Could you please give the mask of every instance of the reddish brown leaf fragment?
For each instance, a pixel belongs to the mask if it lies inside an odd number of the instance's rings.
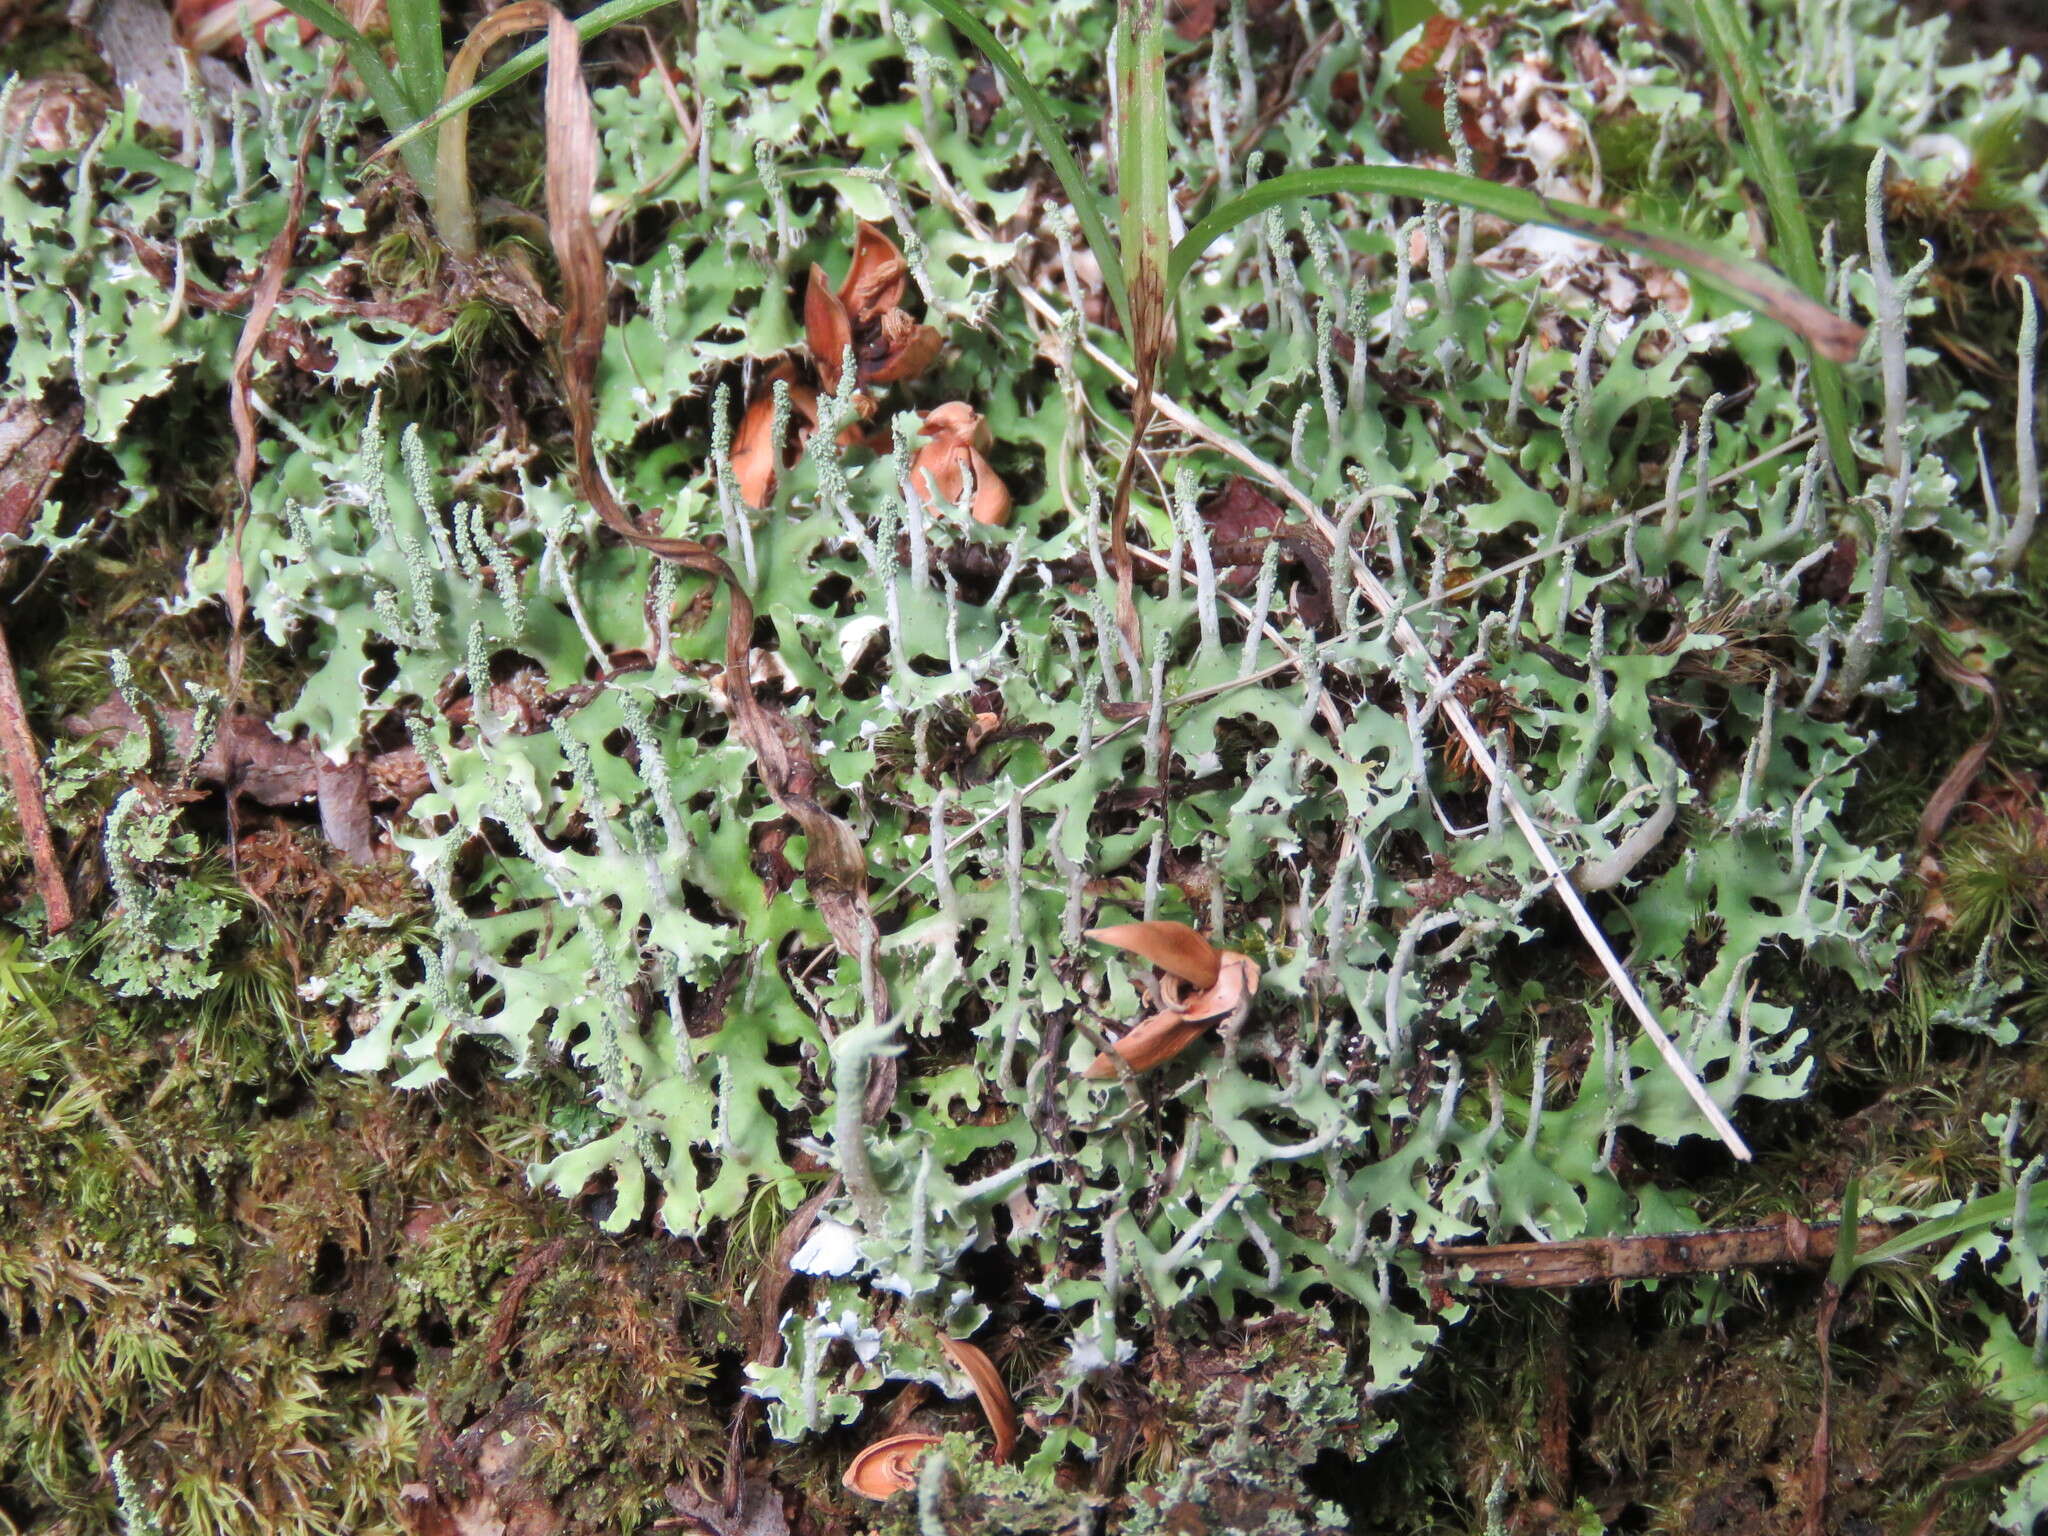
[[[907,268],[899,250],[882,229],[863,220],[857,227],[853,257],[846,276],[836,295],[855,325],[867,323],[900,306],[905,295]]]
[[[921,448],[913,461],[910,477],[911,491],[927,503],[939,500],[959,504],[966,490],[968,473],[973,475],[973,492],[970,513],[975,521],[992,526],[1007,525],[1012,505],[1009,489],[981,451],[990,441],[984,420],[964,402],[949,402],[927,413],[921,432],[931,440]]]
[[[874,1500],[885,1500],[897,1493],[916,1487],[917,1467],[924,1454],[939,1443],[940,1437],[928,1434],[906,1433],[885,1438],[861,1449],[843,1477],[844,1486],[853,1492]]]
[[[1175,1058],[1208,1032],[1210,1025],[1207,1020],[1192,1020],[1179,1011],[1169,1009],[1148,1017],[1111,1044],[1113,1054],[1099,1054],[1082,1075],[1089,1080],[1110,1080],[1118,1075],[1114,1057],[1121,1057],[1130,1071],[1137,1074],[1148,1071]]]
[[[1183,923],[1155,920],[1087,930],[1088,937],[1138,955],[1162,970],[1203,990],[1216,986],[1221,968],[1221,954],[1204,938]]]
[[[890,309],[880,316],[871,339],[861,348],[857,365],[862,383],[898,383],[919,376],[936,360],[944,341],[937,329],[918,322],[901,309]]]
[[[846,352],[853,342],[853,328],[847,308],[831,290],[822,267],[812,264],[807,282],[804,309],[806,341],[815,362],[820,381],[827,393],[836,393]]]
[[[771,443],[774,415],[773,384],[779,380],[789,384],[791,404],[791,426],[798,441],[817,425],[817,392],[796,379],[794,368],[786,362],[777,365],[744,414],[732,446],[732,468],[744,501],[756,510],[765,506],[772,495],[775,480],[793,461],[794,442]]]

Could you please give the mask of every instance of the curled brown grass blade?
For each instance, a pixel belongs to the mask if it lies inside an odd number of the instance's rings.
[[[437,139],[436,222],[453,255],[462,260],[473,259],[478,247],[468,163],[469,111],[463,108],[442,123]],[[448,68],[442,98],[443,106],[468,91],[484,56],[493,45],[517,33],[549,27],[552,8],[545,0],[518,0],[482,19],[464,39]]]
[[[730,601],[725,643],[726,690],[734,733],[753,752],[764,789],[806,834],[805,874],[811,897],[841,953],[857,959],[872,952],[876,935],[869,905],[865,856],[853,829],[818,803],[812,792],[818,774],[809,746],[797,728],[761,704],[753,692],[748,656],[756,616],[749,596],[718,553],[699,541],[647,533],[620,507],[596,459],[594,387],[606,322],[608,274],[590,210],[597,174],[597,140],[589,94],[580,74],[580,39],[574,26],[557,10],[549,18],[548,76],[545,96],[548,224],[564,288],[560,356],[579,484],[602,521],[623,540],[724,586]],[[879,1019],[888,1015],[885,988],[876,969],[870,1003]]]
[[[972,1343],[943,1336],[939,1341],[948,1358],[970,1378],[993,1435],[996,1460],[1000,1463],[1009,1461],[1018,1439],[1018,1424],[1013,1403],[994,1366],[985,1352]]]

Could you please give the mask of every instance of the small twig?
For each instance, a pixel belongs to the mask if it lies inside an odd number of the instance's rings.
[[[541,1275],[556,1263],[567,1244],[567,1238],[556,1238],[531,1251],[511,1275],[499,1297],[485,1355],[486,1370],[497,1370],[511,1344],[524,1296]]]
[[[68,887],[49,824],[42,785],[40,751],[27,721],[11,653],[4,630],[0,627],[0,745],[23,832],[35,870],[38,891],[43,898],[48,932],[53,935],[68,929],[75,918]]]
[[[1630,1280],[1715,1273],[1733,1269],[1821,1263],[1834,1258],[1840,1233],[1836,1224],[1812,1225],[1789,1218],[1774,1224],[1687,1233],[1588,1238],[1563,1241],[1493,1245],[1425,1245],[1422,1279],[1433,1286],[1460,1283],[1514,1288],[1560,1289]],[[1858,1249],[1877,1245],[1895,1234],[1899,1224],[1869,1222],[1858,1224]]]

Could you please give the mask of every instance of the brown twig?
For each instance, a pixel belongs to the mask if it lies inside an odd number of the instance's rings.
[[[54,935],[68,928],[75,918],[64,870],[53,839],[44,801],[40,751],[27,721],[14,665],[4,628],[0,626],[0,745],[21,825],[35,871],[37,887],[44,901],[48,931]]]
[[[1494,1245],[1426,1245],[1422,1277],[1431,1286],[1446,1287],[1455,1283],[1521,1288],[1566,1288],[1628,1280],[1715,1273],[1732,1269],[1809,1264],[1833,1258],[1839,1231],[1835,1224],[1811,1225],[1789,1217],[1779,1223],[1703,1232],[1589,1238],[1555,1242]],[[1857,1248],[1874,1247],[1894,1234],[1893,1224],[1870,1222],[1859,1224]]]

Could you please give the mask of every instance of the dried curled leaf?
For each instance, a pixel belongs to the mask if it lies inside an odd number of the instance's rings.
[[[1184,994],[1176,987],[1161,988],[1166,1001],[1186,1014],[1192,1022],[1211,1024],[1242,1017],[1248,1010],[1252,996],[1256,993],[1261,973],[1256,963],[1240,953],[1225,950],[1219,953],[1218,977],[1210,987]]]
[[[1107,1080],[1117,1075],[1116,1056],[1133,1072],[1145,1072],[1175,1058],[1212,1028],[1234,1026],[1247,1015],[1261,975],[1259,966],[1241,952],[1217,950],[1186,925],[1168,921],[1150,921],[1089,930],[1088,937],[1126,949],[1152,962],[1165,974],[1159,993],[1165,1006],[1112,1043],[1111,1053],[1100,1054],[1083,1075],[1092,1080]]]
[[[839,297],[832,292],[822,266],[812,264],[805,291],[804,314],[806,342],[813,357],[821,383],[828,393],[837,393],[845,354],[854,341],[853,324],[847,308]]]
[[[1150,962],[1159,969],[1205,990],[1217,984],[1221,963],[1219,952],[1204,938],[1183,923],[1155,920],[1087,930],[1087,937],[1128,951]]]
[[[995,1459],[1000,1463],[1009,1461],[1018,1437],[1017,1419],[1012,1401],[993,1364],[983,1350],[971,1343],[942,1336],[939,1342],[949,1359],[970,1377],[994,1438]]]
[[[843,1478],[844,1487],[870,1499],[885,1500],[897,1493],[910,1490],[916,1486],[916,1468],[924,1453],[939,1443],[940,1437],[921,1433],[907,1433],[884,1438],[862,1449],[855,1457]]]
[[[936,360],[943,340],[936,329],[916,321],[903,310],[891,308],[880,316],[872,336],[859,351],[857,365],[860,378],[865,383],[893,383],[918,377]]]
[[[982,452],[990,439],[984,419],[965,402],[948,402],[927,413],[920,432],[931,440],[921,447],[912,464],[910,484],[913,493],[928,503],[940,500],[959,505],[967,493],[968,476],[972,475],[971,517],[986,526],[1005,526],[1013,506],[1009,489]]]
[[[789,383],[793,437],[797,442],[817,424],[817,392],[797,379],[794,368],[786,361],[778,364],[748,407],[734,439],[731,452],[733,472],[744,500],[755,509],[763,508],[771,498],[776,477],[793,462],[794,441],[772,444],[774,414],[773,385],[778,379]]]
[[[899,307],[906,292],[907,267],[897,245],[878,227],[863,220],[857,227],[853,257],[837,298],[854,322],[863,324]]]
[[[804,301],[806,342],[825,390],[836,393],[848,346],[854,349],[858,384],[889,383],[915,378],[936,360],[943,339],[935,328],[920,323],[899,307],[906,291],[906,264],[894,243],[878,227],[864,222],[858,226],[854,254],[845,280],[834,293],[821,266],[811,266]]]
[[[1210,1028],[1208,1021],[1192,1020],[1179,1011],[1169,1009],[1150,1016],[1112,1043],[1112,1052],[1098,1055],[1082,1075],[1089,1080],[1110,1080],[1118,1075],[1115,1058],[1120,1057],[1131,1072],[1140,1073],[1161,1065],[1182,1053]]]

